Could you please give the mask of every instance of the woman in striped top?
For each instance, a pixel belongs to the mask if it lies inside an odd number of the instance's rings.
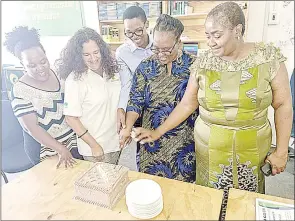
[[[41,161],[47,157],[58,154],[59,158],[58,167],[62,164],[67,168],[75,163],[73,157],[80,158],[77,149],[76,137],[72,129],[67,124],[63,115],[64,97],[64,88],[63,84],[51,68],[44,49],[40,42],[40,38],[36,29],[21,26],[15,28],[12,32],[6,33],[6,40],[4,44],[8,50],[19,59],[24,68],[24,74],[14,86],[12,92],[12,107],[15,114],[24,130],[30,134],[36,140],[42,144],[40,155]]]

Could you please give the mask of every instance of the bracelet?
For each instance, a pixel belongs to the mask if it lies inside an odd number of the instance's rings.
[[[85,135],[88,131],[87,129],[82,135],[78,136],[78,138],[80,138]]]

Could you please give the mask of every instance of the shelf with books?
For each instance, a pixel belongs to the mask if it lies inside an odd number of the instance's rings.
[[[186,43],[204,43],[208,40],[204,39],[184,39],[182,40],[181,41],[181,42]]]
[[[147,17],[148,18],[159,17],[162,12],[162,1],[97,1],[97,5],[98,15],[99,20],[105,22],[109,22],[110,20],[114,22],[118,22],[123,19],[123,15],[125,10],[131,6],[138,6],[142,8],[144,10]]]
[[[118,20],[120,19],[116,19],[114,20],[99,20],[99,23],[114,24],[123,24],[123,20],[122,19]]]
[[[165,5],[165,13],[172,15],[182,15],[199,14],[201,13],[208,14],[210,10],[219,4],[223,3],[228,1],[168,1]],[[235,1],[244,11],[247,10],[248,1]]]
[[[169,1],[164,4],[162,10],[174,17],[178,19],[183,23],[184,27],[184,31],[182,36],[183,38],[182,42],[187,43],[192,43],[199,42],[199,48],[204,48],[204,49],[208,48],[205,33],[205,28],[204,26],[206,18],[209,12],[217,5],[228,1]],[[239,4],[244,13],[247,21],[248,15],[248,1],[234,1]],[[246,26],[246,34],[247,32],[247,24]]]
[[[178,15],[174,15],[172,16],[180,20],[184,20],[197,19],[202,19],[206,18],[207,14],[208,13],[194,13],[190,14]]]
[[[123,15],[124,12],[128,7],[137,5],[142,8],[145,12],[147,16],[149,23],[149,31],[154,27],[156,20],[162,12],[162,1],[119,1],[97,1],[98,19],[99,32],[102,36],[104,40],[114,48],[118,46],[123,43],[125,38],[124,34]]]
[[[123,20],[121,19],[116,19],[114,20],[99,20],[99,23],[106,24],[123,24]],[[155,22],[157,19],[157,17],[150,17],[152,18],[148,18],[146,19],[150,22]]]
[[[193,44],[198,44],[198,48],[201,49],[208,49],[207,40],[205,39],[200,38],[196,39],[183,39],[180,41],[184,44],[182,45]]]
[[[204,25],[206,17],[209,11],[217,5],[226,1],[184,1],[180,4],[181,1],[161,1],[161,7],[156,7],[152,6],[153,13],[160,9],[159,14],[165,13],[166,14],[172,14],[172,16],[180,20],[184,24],[184,29],[183,36],[185,40],[182,41],[185,43],[192,43],[199,42],[199,48],[208,48],[206,41],[205,30]],[[147,9],[151,13],[149,2],[121,1],[120,3],[121,6],[116,6],[117,10],[117,17],[110,20],[105,20],[109,17],[105,16],[111,14],[107,10],[107,14],[101,13],[102,17],[100,15],[99,26],[100,32],[102,29],[102,27],[111,26],[119,32],[119,39],[109,43],[113,49],[124,43],[125,36],[124,35],[124,28],[122,16],[123,11],[121,3],[126,4],[126,7],[131,5],[136,4],[143,8],[146,12]],[[235,1],[240,5],[243,10],[247,21],[248,11],[247,7],[248,1]],[[158,16],[154,16],[149,18],[148,17],[149,25],[149,31],[151,31],[155,25]],[[98,5],[98,9],[108,10],[109,8],[104,9]],[[177,2],[177,10],[172,7],[176,6]],[[246,34],[247,32],[247,24],[246,26]],[[113,12],[112,5],[111,12]]]

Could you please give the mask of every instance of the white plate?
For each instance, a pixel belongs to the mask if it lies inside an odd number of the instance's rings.
[[[140,213],[153,213],[157,211],[162,209],[163,207],[163,203],[160,204],[155,207],[151,208],[141,208],[135,207],[128,205],[127,204],[128,209],[129,209],[135,212]]]
[[[157,216],[162,212],[163,208],[163,206],[161,207],[157,210],[151,213],[138,213],[138,212],[133,210],[129,208],[128,209],[129,212],[133,217],[141,219],[149,219],[153,218]]]
[[[132,206],[142,208],[147,208],[154,207],[162,203],[163,201],[163,199],[161,195],[160,198],[154,202],[150,204],[139,204],[135,203],[131,200],[130,199],[129,197],[126,197],[126,204]]]
[[[152,212],[140,212],[133,210],[129,208],[128,207],[128,211],[133,214],[139,216],[154,216],[160,213],[163,209],[164,208],[159,208],[159,209]]]
[[[126,191],[126,202],[131,202],[135,204],[144,205],[149,205],[154,203],[157,202],[162,195],[161,187],[155,181],[147,179],[140,179],[132,182],[127,186]]]

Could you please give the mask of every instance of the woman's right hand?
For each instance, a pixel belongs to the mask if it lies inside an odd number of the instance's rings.
[[[121,130],[119,135],[120,139],[119,143],[120,145],[121,150],[123,148],[127,145],[132,141],[131,136],[131,130],[127,128],[125,128]]]
[[[126,128],[125,120],[126,116],[125,110],[121,108],[120,107],[117,111],[117,132],[119,135],[121,130]]]
[[[104,158],[104,152],[102,147],[98,144],[96,146],[92,147],[91,148],[92,153],[93,157],[97,158],[97,160],[102,161]]]
[[[74,164],[76,164],[76,161],[74,160],[72,155],[70,151],[64,146],[60,149],[60,150],[58,154],[59,155],[59,159],[58,163],[56,167],[59,168],[61,164],[64,164],[66,169],[69,167],[73,167]]]

